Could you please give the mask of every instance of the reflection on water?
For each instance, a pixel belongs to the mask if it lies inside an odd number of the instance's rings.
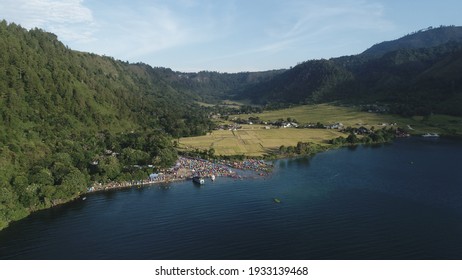
[[[287,160],[281,160],[276,163],[278,163],[278,167],[282,169],[286,168],[287,164]]]
[[[304,157],[302,157],[294,159],[289,162],[291,162],[299,166],[301,166],[308,167],[310,164],[310,158],[306,156]]]

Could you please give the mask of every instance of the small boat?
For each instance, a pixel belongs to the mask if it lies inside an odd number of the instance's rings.
[[[82,199],[83,201],[86,200],[86,197],[83,197]]]
[[[205,181],[202,177],[198,176],[194,176],[193,178],[193,182],[200,184],[201,184],[201,185],[205,183]]]
[[[276,203],[281,203],[281,201],[277,198],[273,198],[273,201]]]
[[[216,177],[215,179],[215,175],[212,174],[211,176],[211,180],[214,181],[215,181]]]
[[[439,134],[435,133],[426,133],[421,136],[423,137],[433,137],[434,138],[439,137]]]

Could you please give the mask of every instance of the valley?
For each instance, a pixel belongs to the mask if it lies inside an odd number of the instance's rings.
[[[0,21],[0,167],[0,229],[34,212],[76,199],[95,183],[129,182],[146,179],[149,174],[173,166],[180,155],[214,158],[218,156],[242,159],[248,157],[276,158],[311,154],[337,146],[392,141],[399,126],[404,134],[421,135],[428,132],[457,137],[462,136],[462,27],[444,26],[410,34],[396,40],[377,44],[361,54],[327,59],[307,60],[287,69],[278,69],[256,72],[224,73],[209,71],[185,73],[162,67],[154,67],[141,62],[132,63],[105,56],[70,49],[54,34],[38,28],[28,30],[17,24],[4,21]],[[387,108],[386,113],[364,110],[368,105]]]

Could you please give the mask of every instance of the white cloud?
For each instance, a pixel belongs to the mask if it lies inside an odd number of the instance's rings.
[[[248,11],[253,11],[250,6],[239,7],[234,22],[239,31],[230,34],[235,35],[227,41],[232,47],[226,49],[226,52],[215,52],[202,62],[222,66],[231,64],[235,61],[243,61],[244,69],[256,68],[255,64],[266,65],[272,68],[278,68],[278,66],[269,66],[271,61],[284,67],[309,59],[326,58],[357,53],[363,50],[371,44],[376,43],[375,38],[370,43],[368,39],[390,31],[396,27],[385,15],[385,7],[376,0],[342,0],[316,1],[295,0],[291,1],[268,1],[270,6],[261,6],[260,14],[253,13]],[[260,66],[260,70],[264,69]]]
[[[3,18],[10,22],[14,22],[24,27],[29,28],[38,27],[57,34],[63,41],[86,41],[92,39],[92,29],[94,26],[94,22],[91,10],[83,5],[83,0],[2,0],[0,3],[0,18]]]
[[[274,25],[270,25],[265,31],[267,35],[273,42],[284,41],[292,44],[296,44],[302,41],[307,42],[314,42],[323,40],[328,37],[333,38],[340,36],[344,32],[366,31],[368,30],[378,32],[393,29],[393,24],[384,17],[384,9],[383,5],[377,2],[358,0],[348,0],[344,1],[298,1],[292,2],[279,11],[279,16],[280,20]],[[274,43],[269,43],[268,46],[274,45]],[[263,46],[262,50],[266,50]]]
[[[167,7],[149,5],[151,6],[120,6],[104,7],[104,15],[97,19],[99,28],[98,39],[95,45],[99,50],[98,52],[102,52],[126,59],[138,59],[143,56],[157,51],[178,46],[198,39],[194,37],[194,30],[184,22],[184,20]]]
[[[0,17],[28,28],[39,27],[58,35],[59,39],[74,49],[108,55],[123,60],[142,61],[155,65],[160,61],[167,66],[173,61],[180,60],[177,64],[185,64],[202,61],[224,65],[228,63],[225,59],[236,61],[241,60],[255,68],[251,63],[257,59],[273,60],[277,57],[288,57],[287,61],[297,61],[340,53],[352,53],[365,46],[357,46],[351,51],[345,49],[347,45],[357,44],[370,38],[372,34],[383,33],[394,27],[384,14],[384,6],[376,0],[325,0],[255,1],[233,0],[222,1],[208,0],[138,0],[124,1],[100,0],[0,0]]]
[[[148,62],[147,57],[162,56],[166,51],[171,53],[177,51],[184,53],[188,52],[202,44],[204,48],[207,43],[215,43],[225,36],[232,21],[232,11],[223,12],[224,7],[215,1],[182,0],[176,1],[141,1],[133,3],[121,2],[114,4],[107,2],[98,3],[98,7],[94,9],[94,16],[99,28],[95,35],[98,39],[87,46],[83,45],[78,46],[79,49],[91,51],[101,54],[107,54],[123,60]],[[227,3],[226,8],[232,5]],[[156,65],[156,62],[148,61]],[[172,60],[177,59],[173,56]]]

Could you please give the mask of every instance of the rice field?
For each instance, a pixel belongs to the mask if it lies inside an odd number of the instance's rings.
[[[278,149],[281,145],[290,146],[295,146],[299,141],[306,142],[314,142],[320,144],[326,144],[326,140],[334,138],[344,134],[335,130],[319,129],[272,128],[267,130],[263,126],[251,125],[244,125],[243,128],[235,131],[225,130],[217,130],[204,136],[181,138],[179,143],[181,148],[186,149],[208,149],[213,148],[216,155],[229,155],[244,154],[250,156],[260,156]]]
[[[462,118],[453,116],[435,114],[425,118],[421,117],[405,117],[397,115],[373,113],[365,112],[356,107],[337,106],[330,104],[319,104],[317,105],[304,105],[280,110],[268,111],[258,114],[240,115],[235,117],[246,118],[251,116],[258,117],[262,120],[267,121],[273,121],[281,118],[285,119],[289,117],[296,119],[298,123],[315,123],[320,122],[326,125],[340,122],[347,126],[355,127],[362,126],[379,128],[391,124],[396,124],[396,126],[407,129],[410,125],[409,133],[418,135],[429,132],[462,136]]]
[[[392,123],[405,120],[397,116],[364,112],[359,110],[359,108],[353,107],[337,106],[329,104],[320,104],[318,105],[306,105],[298,106],[286,109],[272,111],[268,111],[258,114],[241,115],[238,117],[245,118],[251,116],[258,117],[262,120],[270,121],[279,119],[280,118],[286,119],[288,116],[300,123],[315,123],[320,122],[324,124],[332,124],[338,122],[342,122],[345,126],[374,125],[376,126],[383,123]]]

